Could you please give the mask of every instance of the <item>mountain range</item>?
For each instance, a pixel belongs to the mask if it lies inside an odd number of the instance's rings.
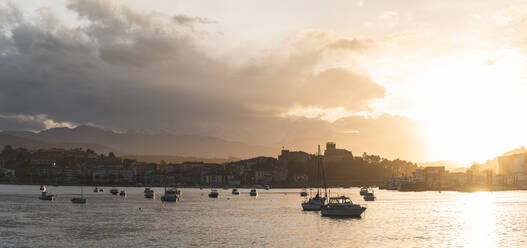
[[[219,138],[207,136],[198,136],[188,135],[180,136],[168,133],[162,133],[152,134],[132,132],[119,133],[90,126],[83,125],[73,128],[62,127],[60,128],[52,128],[38,132],[22,131],[6,131],[0,132],[0,146],[10,145],[14,147],[22,147],[30,149],[49,148],[53,147],[62,148],[78,148],[91,149],[99,153],[113,152],[117,154],[166,155],[188,156],[214,158],[225,158],[229,157],[246,158],[257,156],[276,156],[280,150],[268,147],[224,140]]]

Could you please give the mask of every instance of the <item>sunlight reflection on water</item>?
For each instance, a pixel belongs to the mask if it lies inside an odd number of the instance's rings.
[[[125,199],[105,193],[87,193],[88,205],[80,206],[71,204],[70,198],[79,192],[78,187],[49,187],[48,191],[59,195],[56,202],[41,201],[37,198],[39,186],[20,186],[0,185],[0,247],[129,247],[156,247],[160,246],[177,247],[526,247],[527,217],[527,192],[521,191],[468,193],[446,192],[398,192],[379,190],[375,191],[378,200],[369,203],[363,219],[342,219],[322,218],[318,212],[302,212],[300,206],[301,199],[298,189],[283,189],[259,190],[259,197],[250,197],[247,189],[240,189],[240,196],[233,196],[229,190],[219,190],[221,198],[211,199],[207,197],[208,190],[184,189],[182,200],[174,204],[161,204],[160,200],[148,200],[143,197],[142,188],[128,188],[129,196]],[[358,188],[346,189],[332,189],[333,194],[346,194],[359,204],[365,203],[360,197]]]

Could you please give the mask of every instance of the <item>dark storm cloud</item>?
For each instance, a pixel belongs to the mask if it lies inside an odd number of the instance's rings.
[[[68,10],[75,12],[82,21],[82,25],[70,28],[56,21],[49,13],[41,16],[41,22],[31,23],[19,15],[16,9],[0,9],[1,29],[10,31],[0,33],[0,115],[43,116],[58,123],[91,123],[113,129],[140,129],[169,130],[179,134],[203,134],[250,142],[255,141],[274,144],[288,136],[284,127],[289,127],[293,130],[306,130],[324,126],[330,132],[335,132],[327,122],[302,118],[292,119],[277,117],[295,105],[331,107],[342,106],[352,111],[363,111],[371,100],[384,97],[385,91],[365,73],[341,68],[331,68],[315,72],[327,42],[319,45],[322,35],[309,35],[300,38],[288,48],[287,56],[262,56],[240,66],[231,65],[229,61],[214,59],[199,44],[201,38],[191,29],[175,24],[212,23],[208,19],[181,15],[172,18],[137,12],[124,6],[114,6],[105,1],[70,1]],[[12,127],[14,122],[23,122],[24,118],[4,120],[1,127]],[[36,129],[35,119],[18,127]]]

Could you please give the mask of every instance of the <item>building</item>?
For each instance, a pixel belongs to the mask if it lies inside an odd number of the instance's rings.
[[[352,152],[345,149],[337,149],[336,147],[336,143],[332,142],[327,142],[326,145],[326,149],[324,152],[324,162],[329,162],[327,163],[335,162],[339,162],[343,161],[352,160],[353,156]]]

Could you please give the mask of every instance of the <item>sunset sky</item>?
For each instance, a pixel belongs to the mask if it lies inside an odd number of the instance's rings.
[[[364,152],[416,161],[448,160],[483,161],[527,143],[527,30],[527,3],[523,1],[427,1],[423,0],[267,1],[228,0],[224,1],[123,1],[0,1],[0,130],[42,130],[46,128],[87,124],[117,131],[133,130],[164,131],[185,135],[208,135],[234,141],[315,152],[316,146],[330,140],[358,155]]]

